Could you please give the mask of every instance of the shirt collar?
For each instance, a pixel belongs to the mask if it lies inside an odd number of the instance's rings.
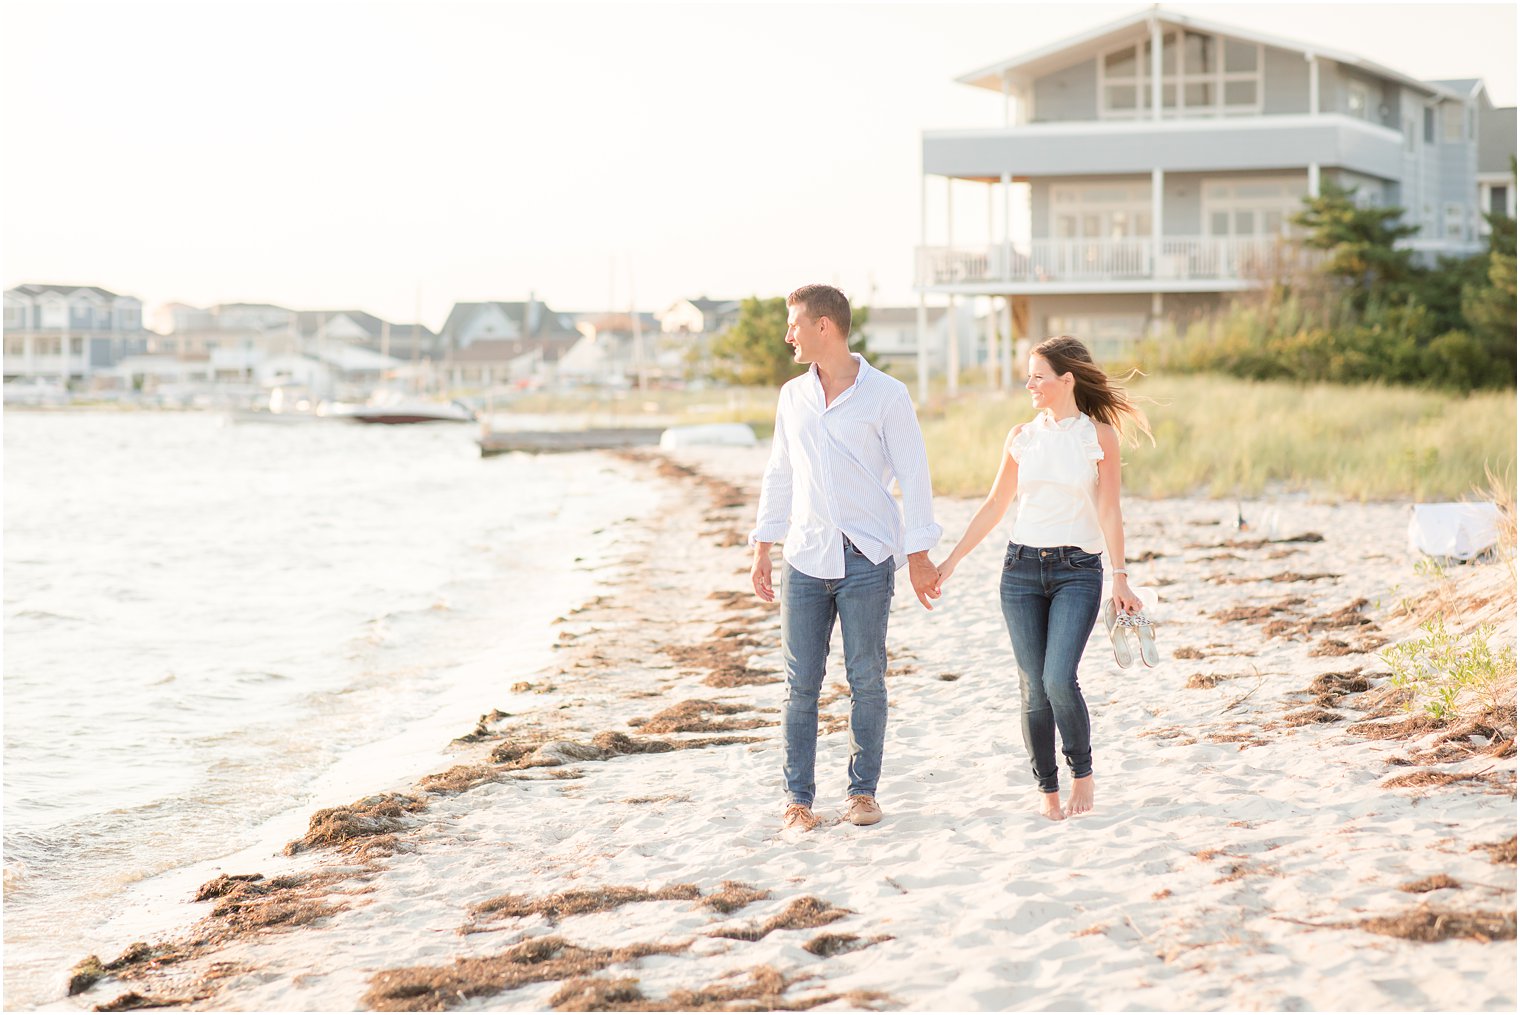
[[[831,404],[824,406],[822,385],[816,363],[809,365],[808,372],[812,381],[811,390],[816,394],[819,404],[826,410],[838,405],[858,387],[866,377],[867,372],[874,369],[859,352],[852,352],[851,356],[858,364],[857,376],[849,388],[845,389]]]

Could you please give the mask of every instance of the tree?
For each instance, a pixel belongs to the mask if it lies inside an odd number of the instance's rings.
[[[1417,227],[1400,223],[1403,212],[1399,207],[1357,207],[1352,191],[1327,180],[1318,196],[1304,198],[1305,210],[1293,216],[1291,221],[1308,231],[1302,242],[1308,248],[1329,252],[1319,271],[1348,291],[1358,311],[1375,298],[1397,303],[1408,295],[1406,287],[1421,273],[1412,251],[1395,247],[1396,241],[1419,232]]]
[[[805,367],[794,362],[792,347],[785,341],[788,311],[784,297],[766,298],[750,297],[742,300],[738,320],[729,330],[718,336],[713,345],[713,354],[719,365],[714,369],[717,380],[744,385],[778,386],[803,371]],[[869,317],[869,308],[852,308],[851,350],[860,353],[870,362],[870,357],[865,350],[865,337],[862,331]]]
[[[1483,279],[1463,286],[1460,310],[1467,326],[1477,343],[1485,349],[1495,365],[1491,383],[1500,384],[1513,383],[1516,369],[1516,220],[1502,214],[1485,215],[1490,226],[1489,249],[1486,259],[1486,272]],[[1515,176],[1515,158],[1511,157],[1512,183]]]

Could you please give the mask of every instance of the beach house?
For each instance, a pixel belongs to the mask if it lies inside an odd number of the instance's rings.
[[[922,233],[916,254],[915,284],[920,297],[920,376],[930,369],[928,306],[975,300],[982,310],[984,348],[1012,358],[1011,343],[997,340],[1071,333],[1089,340],[1099,358],[1122,356],[1127,345],[1161,323],[1210,313],[1280,270],[1302,201],[1333,180],[1366,205],[1399,206],[1419,232],[1406,242],[1429,256],[1466,254],[1482,249],[1486,211],[1515,208],[1509,161],[1515,150],[1515,108],[1494,109],[1481,80],[1421,80],[1345,51],[1182,15],[1155,6],[1048,46],[969,72],[956,80],[1000,95],[1002,115],[994,127],[922,132]],[[953,313],[947,364],[952,391],[959,365]]]
[[[557,363],[582,337],[571,315],[555,312],[531,294],[527,302],[492,301],[455,303],[438,337],[446,378],[455,386],[488,386],[498,383],[542,383],[553,380]]]
[[[4,346],[3,370],[6,381],[21,378],[47,378],[65,382],[78,381],[106,371],[127,356],[146,352],[151,333],[144,328],[141,299],[89,285],[24,284],[5,290],[3,298]]]

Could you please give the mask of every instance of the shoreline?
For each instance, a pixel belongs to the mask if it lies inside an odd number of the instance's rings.
[[[1369,669],[1367,653],[1314,657],[1340,631],[1315,624],[1409,570],[1387,555],[1310,543],[1216,548],[1237,560],[1212,566],[1264,572],[1237,592],[1201,573],[1207,552],[1182,549],[1187,532],[1230,543],[1208,502],[1132,503],[1134,553],[1163,594],[1163,669],[1118,671],[1095,635],[1082,674],[1108,757],[1099,761],[1099,812],[1057,826],[1035,819],[1012,707],[1002,687],[1007,647],[981,585],[995,574],[995,552],[980,547],[931,619],[899,586],[889,643],[892,717],[882,795],[889,819],[870,831],[832,823],[805,839],[781,837],[776,711],[780,704],[778,615],[749,594],[742,540],[758,452],[632,456],[660,468],[673,511],[622,534],[627,570],[559,626],[560,659],[520,693],[556,687],[526,714],[488,713],[445,773],[310,829],[337,846],[254,865],[263,882],[219,885],[221,914],[197,925],[202,944],[150,950],[75,1002],[98,1003],[131,992],[201,1008],[454,1007],[459,992],[517,1009],[641,1004],[890,1007],[1276,1007],[1415,1007],[1455,963],[1468,981],[1433,1007],[1514,1007],[1514,867],[1490,864],[1435,827],[1453,819],[1476,839],[1514,826],[1481,785],[1419,790],[1424,811],[1358,773],[1404,741],[1338,743],[1332,722],[1285,723],[1316,673]],[[1479,898],[1483,881],[1498,883],[1511,943],[1450,942],[1437,946],[1324,927],[1342,904],[1370,914],[1403,897],[1338,881],[1348,872],[1380,884],[1418,856],[1428,844],[1461,882],[1441,898]],[[824,700],[819,756],[820,814],[840,790],[846,709],[836,643]],[[1270,607],[1310,587],[1309,600],[1278,612],[1306,629],[1269,636],[1243,620],[1211,620],[1225,594]],[[1174,799],[1172,775],[1204,768],[1226,785],[1194,804]],[[1402,963],[1407,980],[1370,999],[1358,971]],[[1390,636],[1404,631],[1369,603],[1352,612]],[[1311,797],[1306,803],[1252,774],[1270,754],[1272,775]],[[1386,536],[1390,511],[1358,507],[1356,517]],[[939,500],[950,533],[975,504]],[[1325,692],[1345,711],[1356,710],[1354,681]],[[1222,723],[1196,702],[1212,694],[1237,715]],[[1327,770],[1352,779],[1351,801],[1334,799]],[[1513,749],[1496,767],[1513,791]],[[1216,682],[1194,685],[1189,670],[1211,669]],[[337,968],[312,968],[316,948]]]

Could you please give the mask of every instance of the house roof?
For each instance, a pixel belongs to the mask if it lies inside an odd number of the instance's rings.
[[[40,284],[29,283],[16,286],[6,290],[7,294],[18,294],[32,296],[47,294],[70,295],[80,291],[84,291],[99,297],[115,299],[121,295],[97,286],[84,285]]]
[[[387,321],[365,311],[348,309],[344,310],[302,311],[297,313],[298,326],[301,333],[315,335],[320,328],[324,319],[330,321],[340,316],[348,317],[370,338],[379,341]],[[419,336],[431,338],[434,334],[422,325],[390,323],[390,335],[392,339],[411,336],[415,327]]]
[[[1258,32],[1219,22],[1174,13],[1157,6],[1144,8],[1133,14],[1026,53],[989,65],[956,78],[957,82],[1001,92],[1005,75],[1021,82],[1070,66],[1073,51],[1097,51],[1135,36],[1135,30],[1154,16],[1165,25],[1225,36],[1324,58],[1371,73],[1444,98],[1466,99],[1469,90],[1455,91],[1438,82],[1422,81],[1345,51]]]
[[[517,323],[523,335],[530,337],[544,337],[563,336],[578,340],[580,336],[570,315],[551,311],[543,301],[535,300],[531,303],[538,310],[536,327],[529,329],[526,325],[530,316],[527,312],[530,302],[522,301],[512,302],[496,301],[455,303],[440,333],[451,339],[466,328],[485,308],[497,307],[508,319]]]
[[[453,362],[463,364],[488,364],[509,362],[536,350],[540,344],[530,340],[514,339],[478,339],[462,349],[454,351],[451,358]]]

